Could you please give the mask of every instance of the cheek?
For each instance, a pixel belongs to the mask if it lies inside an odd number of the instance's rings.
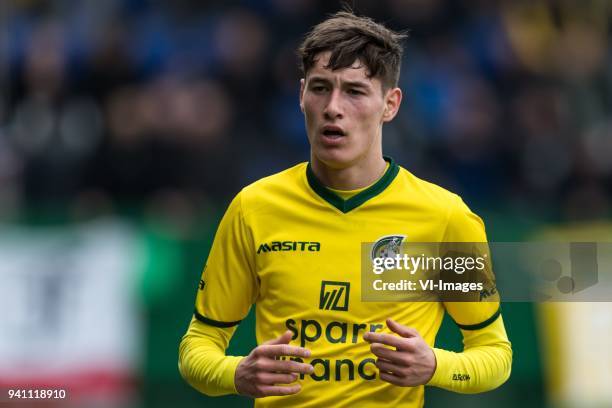
[[[316,123],[315,116],[313,112],[306,109],[304,111],[304,116],[305,124],[307,129],[312,129],[316,127]]]
[[[304,99],[303,102],[303,112],[305,117],[306,123],[311,123],[315,116],[316,109],[315,105],[311,99]]]
[[[360,104],[359,106],[355,106],[354,113],[354,117],[360,122],[362,127],[369,129],[377,128],[381,122],[382,118],[383,111],[378,104]]]

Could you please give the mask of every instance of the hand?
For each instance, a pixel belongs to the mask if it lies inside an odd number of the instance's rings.
[[[416,386],[426,384],[432,377],[436,368],[436,360],[434,352],[415,329],[401,325],[391,319],[386,319],[388,329],[402,337],[384,333],[368,332],[363,335],[364,339],[371,344],[370,349],[378,358],[375,363],[379,370],[381,380],[400,386]],[[384,345],[395,347],[395,349],[390,349]]]
[[[236,389],[239,394],[256,398],[268,396],[283,396],[298,393],[301,389],[300,384],[295,384],[283,386],[277,384],[290,384],[298,380],[298,374],[310,374],[315,371],[312,365],[288,360],[278,360],[274,358],[283,356],[302,357],[310,357],[310,351],[302,347],[288,345],[292,336],[292,332],[287,330],[284,334],[253,349],[250,354],[239,363],[235,373],[235,383]]]

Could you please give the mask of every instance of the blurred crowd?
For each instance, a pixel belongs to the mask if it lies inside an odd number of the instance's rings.
[[[304,33],[329,13],[340,10],[341,2],[318,0],[167,1],[141,0],[8,0],[0,5],[0,215],[12,214],[30,206],[49,205],[111,209],[126,202],[187,212],[207,201],[222,206],[245,184],[309,158],[308,146],[298,100],[300,74],[295,51]],[[521,209],[545,213],[572,220],[610,216],[612,192],[612,1],[357,0],[349,2],[358,14],[366,14],[397,30],[411,30],[406,44],[400,82],[405,96],[399,116],[383,130],[385,153],[416,174],[461,194],[472,205]]]

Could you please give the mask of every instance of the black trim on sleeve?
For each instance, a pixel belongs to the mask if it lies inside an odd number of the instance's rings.
[[[203,323],[207,324],[211,326],[222,328],[227,328],[232,327],[238,325],[241,321],[241,320],[230,322],[223,322],[214,320],[207,318],[202,315],[196,310],[194,310],[194,315],[196,319]]]
[[[460,329],[465,330],[478,330],[486,327],[494,322],[501,314],[501,306],[491,317],[484,321],[480,323],[471,325],[463,325],[456,322],[455,322]]]

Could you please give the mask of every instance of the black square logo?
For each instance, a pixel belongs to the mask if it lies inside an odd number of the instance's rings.
[[[348,311],[349,302],[350,284],[349,282],[328,281],[321,281],[321,287],[319,309],[325,310]]]

